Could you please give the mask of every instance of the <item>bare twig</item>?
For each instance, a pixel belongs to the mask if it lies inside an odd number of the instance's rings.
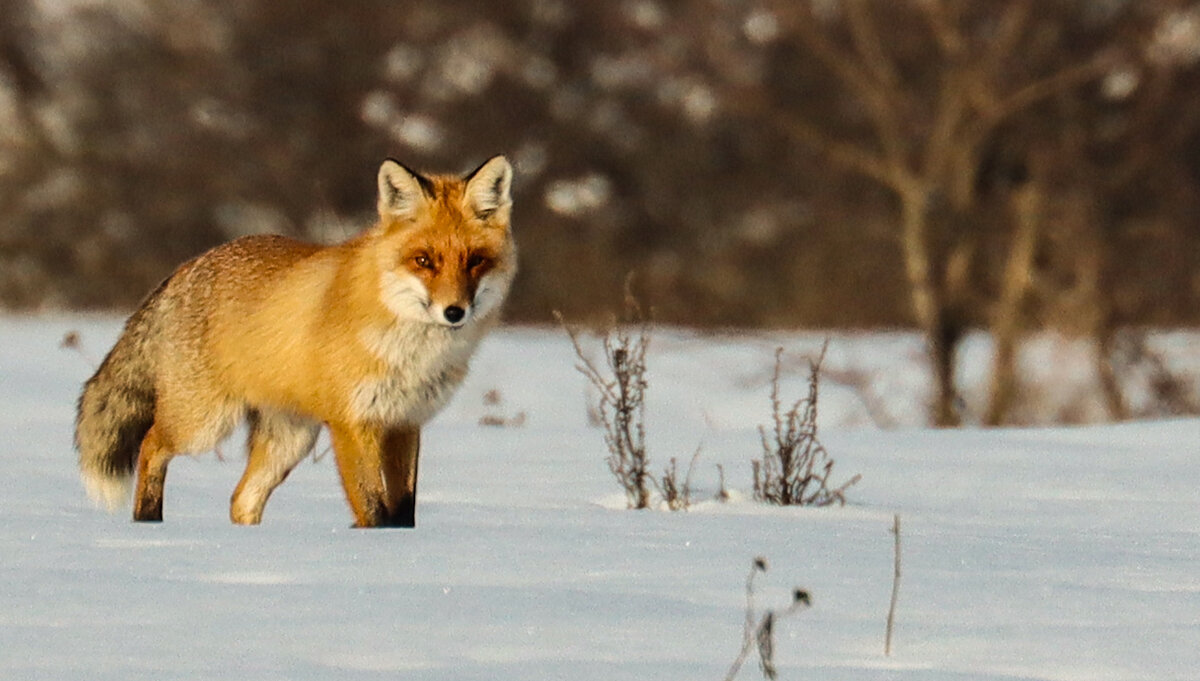
[[[853,392],[865,409],[868,417],[875,426],[885,429],[897,427],[897,420],[889,411],[885,400],[872,385],[873,375],[865,369],[848,367],[840,369],[832,369],[822,366],[822,374],[825,380],[847,387]]]
[[[725,102],[726,107],[749,118],[764,118],[774,127],[820,156],[843,168],[872,179],[886,187],[899,189],[907,179],[907,175],[899,172],[888,160],[864,145],[837,139],[824,129],[810,122],[798,114],[777,106],[766,97],[760,89],[743,88]]]
[[[953,57],[958,57],[966,48],[966,41],[957,25],[959,20],[953,7],[949,7],[941,0],[926,0],[916,5],[924,13],[937,44],[944,54]]]
[[[895,87],[899,79],[893,62],[883,49],[882,45],[872,12],[863,0],[852,0],[845,5],[848,24],[855,48],[863,63],[875,80],[891,89]]]
[[[881,50],[868,50],[865,57],[856,60],[854,52],[842,48],[828,38],[811,13],[811,8],[804,8],[800,18],[792,27],[814,57],[823,63],[849,87],[863,104],[866,113],[871,120],[888,166],[896,172],[905,167],[908,140],[901,126],[901,114],[896,102],[898,94],[894,79],[881,80],[875,77],[876,72],[882,74],[890,67]],[[850,13],[857,27],[854,32],[857,39],[872,31],[869,10],[861,3],[856,5]],[[871,63],[874,58],[880,59],[880,63]]]
[[[901,550],[900,527],[900,518],[897,513],[894,517],[894,524],[892,530],[894,537],[894,575],[890,603],[886,622],[885,645],[885,656],[890,656],[891,652],[892,637],[894,628],[894,619],[898,596],[898,590],[901,573]]]
[[[1106,360],[1116,383],[1127,383],[1138,381],[1144,384],[1148,394],[1147,404],[1137,411],[1137,415],[1156,417],[1200,414],[1200,402],[1193,391],[1194,377],[1181,372],[1173,371],[1162,354],[1151,347],[1144,331],[1129,329],[1113,338]]]

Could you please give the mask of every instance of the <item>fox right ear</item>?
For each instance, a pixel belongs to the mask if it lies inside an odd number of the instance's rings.
[[[499,224],[507,224],[511,207],[511,188],[513,171],[509,162],[503,155],[493,157],[467,176],[464,192],[467,207],[481,220],[497,220]]]
[[[433,195],[433,187],[431,181],[392,159],[387,159],[381,165],[378,176],[378,211],[381,219],[406,219],[414,217],[420,204],[424,199]]]

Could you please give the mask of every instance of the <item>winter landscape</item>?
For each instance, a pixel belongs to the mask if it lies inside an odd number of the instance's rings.
[[[158,0],[3,0],[0,4],[0,462],[0,681],[285,680],[635,680],[1186,681],[1200,679],[1200,50],[1200,0],[614,0],[467,0],[162,2]],[[185,260],[238,236],[271,233],[327,244],[353,238],[376,219],[377,172],[389,156],[420,172],[463,174],[499,153],[512,161],[513,232],[521,262],[500,330],[485,340],[462,391],[424,430],[416,529],[354,531],[326,437],[271,499],[260,527],[232,526],[228,505],[244,459],[242,430],[213,451],[172,463],[161,525],[95,509],[81,488],[72,441],[76,399],[136,303]],[[583,324],[605,319],[624,291],[653,310],[644,424],[652,475],[673,469],[691,483],[691,508],[632,510],[610,470],[594,390],[556,313]],[[785,406],[809,394],[809,366],[826,342],[816,419],[834,487],[846,484],[844,504],[787,509],[756,500],[753,460],[764,456],[759,427],[771,429],[773,384]],[[582,335],[584,361],[601,343]]]
[[[650,341],[647,424],[650,455],[656,470],[699,449],[689,512],[631,511],[606,467],[603,437],[588,421],[589,396],[566,334],[555,328],[505,328],[485,342],[463,390],[425,432],[416,530],[354,530],[325,444],[275,493],[260,527],[233,527],[227,519],[229,495],[241,471],[240,434],[213,453],[173,463],[163,524],[137,524],[91,507],[78,482],[70,436],[77,390],[120,330],[118,317],[0,318],[0,441],[5,465],[0,600],[0,678],[33,680],[246,679],[725,679],[742,646],[747,577],[757,556],[770,566],[755,578],[755,613],[787,610],[795,587],[809,591],[813,606],[776,622],[773,661],[780,679],[1075,680],[1195,679],[1200,663],[1200,419],[1186,418],[1055,428],[931,430],[921,426],[927,389],[918,336],[907,334],[833,335],[826,363],[830,376],[856,366],[870,381],[853,388],[830,378],[821,385],[821,439],[835,463],[834,481],[861,474],[844,507],[803,509],[768,507],[751,499],[750,460],[762,454],[757,427],[770,421],[769,391],[774,347],[787,347],[783,397],[797,399],[807,387],[801,359],[818,351],[823,335],[707,335],[660,329]],[[1062,349],[1031,359],[1060,373],[1051,380],[1063,400],[1089,391]],[[901,517],[902,563],[891,655],[884,655],[885,620],[893,587],[893,516]],[[988,350],[969,343],[962,359],[966,398]],[[724,468],[730,500],[717,502],[717,463]],[[1159,339],[1184,360],[1187,337]],[[736,678],[762,678],[753,655]],[[59,347],[68,332],[78,332],[79,350]]]

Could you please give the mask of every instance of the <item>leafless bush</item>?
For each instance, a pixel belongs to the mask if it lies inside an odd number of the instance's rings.
[[[597,401],[588,406],[589,423],[603,427],[605,443],[609,452],[608,467],[624,489],[630,509],[650,508],[652,486],[670,511],[686,510],[691,506],[692,474],[700,453],[698,447],[681,478],[677,459],[672,457],[660,476],[652,475],[646,450],[644,418],[646,381],[646,354],[649,343],[649,322],[631,289],[631,282],[627,279],[622,324],[613,323],[601,334],[606,366],[602,369],[584,353],[577,331],[567,324],[559,312],[554,314],[570,337],[579,362],[576,366],[595,389]]]
[[[589,381],[598,393],[597,409],[609,455],[607,462],[610,470],[625,491],[629,507],[635,509],[649,508],[650,502],[650,486],[653,481],[646,452],[644,419],[646,380],[646,353],[649,342],[649,324],[640,306],[627,288],[625,300],[625,324],[612,324],[602,335],[602,345],[605,358],[605,368],[598,367],[583,350],[578,332],[565,322],[561,314],[554,314],[570,337],[579,361],[576,367]]]
[[[810,360],[808,394],[794,403],[785,411],[780,396],[780,370],[783,352],[782,346],[776,351],[771,393],[773,413],[773,431],[769,436],[765,427],[759,426],[764,458],[752,461],[754,494],[756,499],[778,505],[827,506],[834,503],[845,504],[844,490],[860,481],[861,475],[855,475],[837,488],[830,488],[829,483],[834,463],[818,439],[817,426],[820,368],[828,346],[827,341],[816,360]]]
[[[761,556],[754,559],[746,583],[746,609],[742,648],[726,676],[724,681],[732,681],[753,649],[758,652],[760,668],[765,679],[775,680],[777,676],[774,660],[774,627],[778,621],[812,605],[809,594],[805,589],[797,588],[792,589],[792,602],[784,611],[767,610],[760,615],[756,609],[754,601],[754,579],[759,572],[765,573],[768,568],[767,560]]]

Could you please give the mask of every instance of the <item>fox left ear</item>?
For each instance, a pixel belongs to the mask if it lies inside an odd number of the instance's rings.
[[[508,222],[511,209],[511,197],[512,167],[504,156],[500,155],[492,158],[466,176],[466,185],[464,193],[465,206],[480,219],[504,224]]]
[[[432,183],[426,178],[393,159],[386,159],[381,166],[378,175],[378,212],[382,219],[399,219],[410,218],[414,216],[421,202],[434,194]]]

